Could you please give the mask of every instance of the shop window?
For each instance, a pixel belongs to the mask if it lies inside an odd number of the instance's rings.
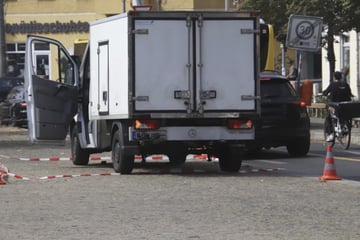
[[[24,43],[18,43],[17,46],[17,50],[20,51],[25,51],[26,49],[26,44]]]
[[[6,51],[16,51],[16,44],[14,43],[8,43],[10,44],[6,44]]]
[[[23,75],[24,68],[25,50],[25,43],[7,43],[6,46],[6,53],[7,73],[6,71],[7,76],[22,77]]]
[[[49,79],[49,57],[48,55],[38,54],[40,55],[36,55],[36,74],[41,77],[45,79]]]

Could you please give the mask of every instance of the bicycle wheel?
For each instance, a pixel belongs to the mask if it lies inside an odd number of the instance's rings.
[[[336,132],[336,140],[340,145],[343,149],[347,150],[349,148],[351,140],[351,120],[344,120],[341,125],[341,132]]]

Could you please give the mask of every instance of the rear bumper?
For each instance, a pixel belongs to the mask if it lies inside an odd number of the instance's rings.
[[[287,126],[267,126],[256,128],[255,139],[252,143],[262,146],[266,147],[270,147],[285,146],[294,141],[296,141],[300,138],[306,139],[310,139],[311,134],[310,131],[310,124],[303,124],[300,126],[293,126],[295,125]]]
[[[180,126],[176,127],[174,126],[172,127],[163,127],[158,130],[146,131],[140,131],[130,127],[129,131],[130,141],[151,141],[155,140],[166,141],[227,141],[250,140],[254,140],[255,136],[255,128],[247,129],[229,129],[225,127],[219,126]]]

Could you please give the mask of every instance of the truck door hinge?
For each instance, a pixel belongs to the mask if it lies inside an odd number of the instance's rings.
[[[190,99],[190,91],[186,90],[177,90],[175,91],[174,92],[174,98],[177,99]]]
[[[189,29],[191,26],[191,22],[192,24],[191,17],[189,14],[186,19],[186,25]]]
[[[256,100],[260,100],[260,96],[246,95],[242,95],[241,98],[242,101],[249,101]]]
[[[210,90],[208,91],[201,91],[200,94],[200,98],[203,99],[215,99],[216,97],[216,91],[214,90]]]
[[[259,34],[260,32],[260,30],[256,29],[240,29],[240,33],[243,34]]]
[[[149,34],[149,30],[147,29],[135,29],[131,32],[134,34],[145,35]]]
[[[148,102],[149,100],[149,96],[136,96],[132,98],[134,101],[139,101]]]
[[[200,29],[203,25],[203,16],[201,15],[199,16],[198,17],[198,26]]]

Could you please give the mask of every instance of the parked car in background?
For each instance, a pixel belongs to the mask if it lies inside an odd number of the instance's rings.
[[[5,124],[11,126],[26,127],[27,125],[27,105],[25,99],[25,89],[23,85],[19,85],[12,88],[8,94],[4,101],[0,102],[0,122],[1,124]]]
[[[24,83],[24,79],[19,77],[1,77],[0,80],[0,102],[4,101],[11,89],[16,86],[23,85]]]
[[[276,72],[263,72],[260,77],[261,107],[261,117],[256,123],[255,141],[248,144],[248,148],[249,152],[254,153],[259,151],[263,148],[269,149],[275,147],[286,146],[288,153],[294,156],[303,156],[308,153],[310,145],[310,119],[308,115],[305,102],[302,102],[296,91],[287,78]]]

